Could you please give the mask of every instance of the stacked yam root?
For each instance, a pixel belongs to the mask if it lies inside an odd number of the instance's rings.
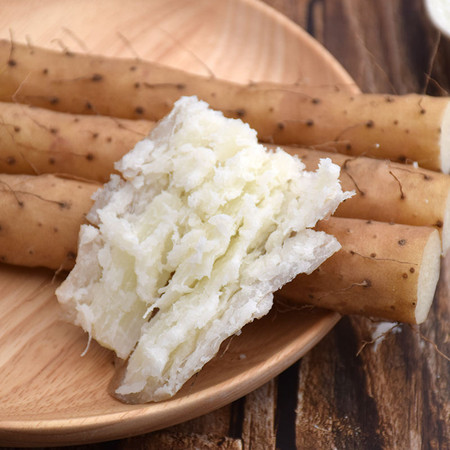
[[[333,217],[318,224],[317,228],[335,235],[343,247],[311,275],[302,275],[283,288],[280,295],[293,303],[320,306],[345,314],[359,314],[408,323],[423,323],[431,305],[439,276],[441,254],[449,248],[448,218],[450,183],[449,168],[450,118],[449,99],[415,95],[347,94],[334,89],[322,96],[299,85],[287,86],[253,83],[243,86],[211,77],[201,77],[148,62],[50,51],[0,40],[0,245],[0,261],[4,263],[70,270],[76,256],[78,230],[92,204],[91,195],[114,170],[114,163],[152,129],[155,121],[163,117],[181,95],[196,95],[230,117],[239,117],[256,129],[261,140],[269,144],[286,145],[285,150],[300,157],[308,169],[315,170],[320,158],[328,157],[341,167],[341,180],[344,190],[355,190],[355,196],[342,204]]]

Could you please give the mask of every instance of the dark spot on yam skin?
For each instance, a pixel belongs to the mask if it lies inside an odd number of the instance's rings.
[[[370,256],[371,258],[375,258],[376,257],[376,253],[371,253]]]
[[[365,125],[366,125],[367,128],[373,128],[374,126],[375,125],[373,120],[368,120]]]
[[[136,88],[136,89],[140,87],[142,85],[138,82],[135,82],[134,84],[134,88]]]
[[[7,259],[5,255],[1,255],[0,257],[0,261],[5,262],[7,261]]]
[[[21,130],[20,126],[14,126],[14,131],[17,133],[21,131]]]
[[[352,145],[348,143],[349,144],[346,144],[345,148],[348,152],[349,151],[352,149]]]
[[[137,106],[135,109],[135,113],[141,115],[144,113],[144,109],[140,106]]]
[[[52,157],[51,156],[48,160],[49,164],[54,165],[55,163],[55,159]]]
[[[54,233],[57,233],[59,231],[57,227],[54,227],[53,229]]]
[[[135,66],[130,66],[129,70],[132,71],[136,71],[137,69],[137,67]]]
[[[404,163],[408,160],[407,159],[405,156],[399,156],[398,159],[399,162]]]
[[[371,280],[367,279],[365,279],[364,282],[363,286],[364,288],[368,288],[372,286],[372,284]]]
[[[6,159],[7,164],[9,165],[13,165],[17,162],[16,161],[15,157],[11,156],[8,156]]]
[[[0,233],[3,229],[3,227],[0,223]]]
[[[62,209],[70,209],[71,205],[68,202],[64,201],[60,201],[62,202],[58,202],[59,207]]]
[[[94,139],[98,138],[99,134],[99,133],[96,132],[92,134],[93,139]]]
[[[314,299],[314,295],[310,293],[309,295],[308,293],[308,298],[312,300]]]
[[[52,134],[56,134],[58,133],[58,129],[56,128],[50,128],[50,133]]]
[[[93,107],[91,103],[90,102],[86,102],[85,107],[86,109],[91,110],[93,109]]]
[[[108,136],[106,139],[106,142],[111,143],[112,141],[112,137]]]
[[[414,306],[416,305],[416,302],[413,302],[411,303],[413,307]]]
[[[372,224],[372,220],[368,220],[367,219],[366,224]]]
[[[214,92],[210,93],[210,97],[213,98],[217,97],[216,96],[216,94],[217,93]]]
[[[436,227],[441,228],[443,227],[443,222],[440,220],[438,220],[435,225]]]
[[[40,222],[38,222],[37,225],[38,227],[42,227],[43,224]]]
[[[426,174],[424,174],[424,177],[423,177],[425,181],[431,181],[433,179],[430,175]]]
[[[75,252],[71,251],[68,251],[67,254],[67,258],[70,260],[75,260],[76,256]]]
[[[18,64],[17,63],[14,59],[9,59],[7,63],[9,65],[7,66],[14,67]]]
[[[77,117],[75,118],[74,119],[74,123],[77,123],[81,120]]]
[[[394,101],[394,99],[392,97],[388,96],[386,97],[385,98],[386,102],[389,103],[393,103]]]
[[[100,74],[95,74],[91,77],[91,81],[96,82],[102,81],[103,80],[103,76]]]
[[[23,201],[18,201],[18,205],[20,208],[24,208],[25,205]]]
[[[33,253],[35,252],[31,249],[29,249],[28,253],[31,255],[35,254]]]
[[[412,267],[409,269],[410,273],[415,273],[415,269]]]
[[[409,129],[405,129],[405,133],[408,134],[410,133],[410,130]]]
[[[314,125],[314,121],[311,119],[310,119],[306,121],[306,125],[309,127],[312,127]]]
[[[400,246],[404,246],[406,243],[407,242],[406,239],[400,239],[398,242],[398,243]]]
[[[348,252],[352,255],[355,255],[355,252],[352,250],[351,250]]]
[[[399,121],[398,120],[394,120],[393,123],[394,125],[398,125]]]
[[[44,68],[42,72],[44,75],[47,75],[49,71],[47,68]]]
[[[390,308],[390,309],[394,311],[396,309],[395,305],[391,305]]]
[[[268,109],[269,113],[273,113],[274,112],[274,108],[273,107],[269,107],[269,111]]]
[[[51,105],[55,105],[59,103],[59,98],[57,97],[51,97],[49,101],[49,102]]]
[[[403,273],[402,276],[402,278],[407,279],[408,278],[408,274],[407,273]]]
[[[92,153],[88,153],[86,156],[86,158],[88,161],[92,161],[94,159],[94,155]]]
[[[280,130],[284,130],[285,126],[283,122],[278,122],[277,124],[277,128]]]
[[[241,108],[240,108],[235,111],[237,116],[238,117],[242,118],[243,117],[247,114],[246,113],[245,109]]]
[[[184,90],[186,87],[186,85],[182,83],[178,83],[177,85],[176,83],[176,88],[179,90]]]
[[[322,101],[318,98],[313,98],[311,101],[312,104],[318,104]]]
[[[421,108],[420,113],[422,115],[424,115],[426,112],[427,111],[423,108]]]

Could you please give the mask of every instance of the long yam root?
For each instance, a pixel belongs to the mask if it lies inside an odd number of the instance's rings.
[[[307,276],[301,275],[281,289],[280,295],[294,303],[312,305],[336,311],[342,314],[357,314],[413,324],[423,322],[427,317],[435,292],[440,272],[440,241],[438,232],[434,228],[397,225],[355,219],[331,218],[321,223],[317,228],[335,236],[343,247],[311,274]]]
[[[71,115],[40,108],[32,107],[21,104],[0,102],[0,172],[23,174],[61,173],[73,175],[88,179],[105,182],[114,170],[114,162],[118,160],[151,130],[154,124],[146,121],[134,121],[101,116]]]
[[[439,234],[434,228],[370,222],[356,219],[332,218],[319,224],[319,229],[335,235],[343,247],[310,276],[298,278],[283,288],[281,295],[296,302],[313,304],[340,312],[372,315],[390,320],[417,323],[425,319],[438,281],[441,249]],[[77,246],[78,231],[93,203],[91,196],[100,185],[59,178],[53,175],[34,176],[20,175],[0,175],[0,207],[3,213],[0,223],[0,260],[7,263],[30,266],[43,266],[53,269],[70,269],[74,263]]]
[[[174,102],[182,95],[196,95],[228,116],[241,118],[257,130],[261,141],[279,144],[311,146],[352,155],[362,155],[402,162],[417,161],[423,168],[450,172],[450,116],[449,99],[412,94],[403,96],[372,94],[349,94],[327,89],[315,89],[294,85],[255,83],[241,85],[211,77],[203,77],[146,61],[127,59],[118,59],[46,50],[2,40],[0,44],[0,101],[17,102],[78,114],[99,114],[132,119],[159,120],[169,112]]]

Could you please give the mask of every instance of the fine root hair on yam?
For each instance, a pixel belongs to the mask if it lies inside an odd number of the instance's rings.
[[[308,170],[315,170],[321,158],[329,158],[341,167],[340,179],[344,190],[353,190],[355,195],[341,204],[334,215],[340,217],[355,218],[410,225],[435,227],[441,234],[444,255],[448,252],[450,241],[450,176],[410,165],[364,157],[355,157],[334,153],[284,146],[284,150],[300,157]]]
[[[300,275],[281,289],[280,295],[294,304],[306,304],[333,310],[342,314],[357,314],[397,322],[414,323],[422,323],[426,318],[433,300],[440,274],[441,248],[439,233],[434,228],[391,224],[353,219],[332,218],[322,222],[316,228],[336,236],[342,246],[341,250],[326,261],[309,276]]]
[[[212,77],[199,76],[151,62],[132,59],[105,58],[100,56],[59,52],[17,44],[6,40],[0,40],[0,101],[19,102],[62,111],[83,114],[99,114],[132,119],[158,120],[165,116],[180,97],[195,95],[230,117],[240,118],[257,131],[260,140],[276,144],[314,146],[323,150],[328,149],[349,155],[362,155],[402,162],[417,162],[421,167],[448,172],[447,126],[442,122],[449,103],[448,97],[434,97],[415,94],[401,95],[345,93],[338,89],[264,83],[237,84]],[[118,99],[111,103],[110,98]]]

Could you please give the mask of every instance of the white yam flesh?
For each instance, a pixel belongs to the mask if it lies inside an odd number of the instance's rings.
[[[122,178],[116,175],[95,196],[95,203],[87,219],[92,223],[82,227],[76,265],[57,292],[57,297],[72,322],[82,327],[89,335],[127,361],[125,372],[114,394],[127,402],[159,401],[173,396],[189,378],[201,369],[217,352],[224,339],[239,332],[245,324],[266,314],[272,306],[273,293],[299,273],[310,273],[340,247],[335,237],[312,230],[317,221],[331,214],[349,194],[342,191],[339,181],[339,167],[324,159],[316,172],[306,172],[300,160],[280,150],[269,151],[257,142],[256,133],[240,120],[228,119],[194,97],[186,97],[179,100],[170,114],[142,141],[115,166]]]

